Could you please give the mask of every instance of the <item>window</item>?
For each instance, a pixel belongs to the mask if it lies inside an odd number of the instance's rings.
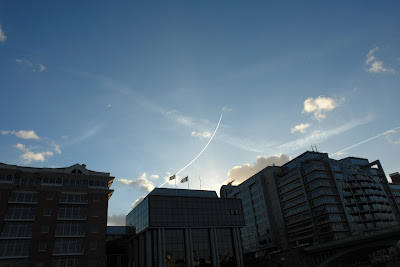
[[[39,251],[46,251],[47,247],[47,243],[46,241],[43,241],[39,242],[38,252]]]
[[[41,226],[41,233],[49,233],[49,225],[45,224]]]
[[[93,240],[91,240],[90,243],[90,250],[96,250],[97,246],[97,241]]]
[[[230,210],[230,214],[233,215],[239,215],[239,211],[237,210]]]
[[[100,202],[100,195],[96,194],[94,194],[93,197],[93,202]]]
[[[86,219],[86,208],[82,206],[60,206],[58,215],[58,219],[76,219],[80,220],[82,219]]]
[[[9,203],[17,202],[18,203],[37,203],[38,199],[38,193],[36,192],[12,192],[9,199]]]
[[[91,225],[91,233],[98,233],[98,226],[96,223],[95,225]]]
[[[92,217],[98,217],[99,216],[99,212],[97,208],[93,208],[92,211]]]
[[[22,220],[33,220],[35,217],[35,207],[22,205],[9,205],[7,211],[5,218],[5,219]]]
[[[82,222],[59,222],[58,224],[57,222],[56,236],[84,236],[85,233],[84,228],[84,223]]]
[[[78,254],[83,253],[83,239],[81,238],[58,238],[55,240],[55,244],[53,254],[57,255],[64,254]]]
[[[1,237],[31,237],[32,235],[32,223],[30,222],[5,222],[1,233]]]
[[[52,209],[50,208],[45,208],[44,211],[44,216],[51,216],[52,212]]]
[[[28,256],[29,254],[29,250],[30,240],[0,240],[0,257],[13,257]]]
[[[70,193],[62,193],[60,201],[62,203],[87,203],[86,196],[86,194]]]
[[[47,192],[46,195],[46,200],[53,200],[54,194],[54,192]]]

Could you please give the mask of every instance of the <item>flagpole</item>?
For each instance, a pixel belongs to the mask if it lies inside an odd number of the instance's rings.
[[[199,175],[200,185],[200,191],[201,189],[201,180]]]

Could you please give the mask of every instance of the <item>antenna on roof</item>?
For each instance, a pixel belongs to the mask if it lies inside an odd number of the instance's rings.
[[[314,152],[314,148],[311,142],[310,143],[310,144],[312,152]]]
[[[317,144],[314,144],[315,150],[315,152],[318,152],[316,145]]]

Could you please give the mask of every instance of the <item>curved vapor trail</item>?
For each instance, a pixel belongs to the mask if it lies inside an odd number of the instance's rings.
[[[400,126],[395,128],[394,128],[386,131],[382,133],[370,138],[356,144],[341,150],[335,153],[331,154],[331,156],[338,154],[342,152],[358,146],[365,143],[377,138],[390,132],[396,130],[400,128]]]
[[[206,145],[202,150],[193,160],[180,170],[176,173],[174,174],[177,175],[189,166],[203,153],[210,143],[217,131],[219,127],[222,117],[222,115],[221,115],[218,123],[214,132]],[[161,185],[159,187],[163,186],[168,180]]]

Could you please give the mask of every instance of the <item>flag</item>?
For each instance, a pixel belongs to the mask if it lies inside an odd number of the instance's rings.
[[[181,183],[187,182],[188,180],[188,176],[184,177],[180,182]]]
[[[175,179],[176,178],[175,174],[170,177],[169,178],[170,181]]]

